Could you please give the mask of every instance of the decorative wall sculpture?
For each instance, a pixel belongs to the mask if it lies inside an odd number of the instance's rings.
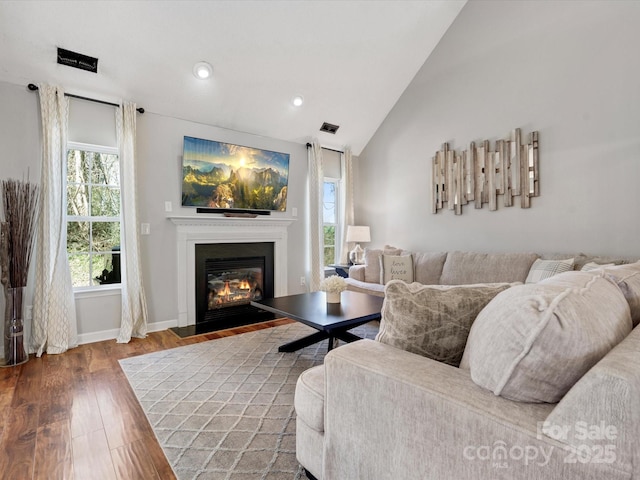
[[[436,152],[432,166],[432,214],[444,208],[455,211],[456,215],[462,214],[462,206],[473,202],[476,208],[482,208],[483,204],[489,203],[489,210],[497,210],[497,196],[502,194],[504,206],[513,206],[517,201],[516,197],[520,196],[520,207],[530,208],[531,197],[539,196],[538,153],[538,131],[529,133],[529,143],[522,144],[520,129],[515,129],[508,140],[496,140],[494,152],[490,150],[489,141],[485,140],[480,146],[476,146],[475,142],[471,142],[468,150],[458,152],[449,149],[448,143],[444,143],[441,150]]]

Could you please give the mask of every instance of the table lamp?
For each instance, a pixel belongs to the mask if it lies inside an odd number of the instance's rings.
[[[350,225],[347,227],[346,240],[348,242],[355,242],[356,244],[353,250],[350,251],[349,256],[349,260],[355,265],[364,263],[364,250],[360,247],[359,242],[370,242],[371,240],[369,226],[356,226]]]

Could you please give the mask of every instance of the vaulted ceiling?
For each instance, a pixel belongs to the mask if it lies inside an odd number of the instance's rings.
[[[324,146],[339,148],[349,144],[356,155],[362,150],[462,8],[467,0],[389,1],[376,0],[204,1],[5,1],[0,1],[0,81],[23,85],[42,82],[62,85],[67,92],[111,101],[130,100],[154,113],[299,143],[317,137]],[[99,58],[97,74],[56,64],[57,46]],[[201,81],[192,74],[193,65],[201,60],[213,65],[213,77]],[[318,131],[323,121],[341,126],[335,136]],[[295,108],[291,102],[293,95],[303,95],[304,105]]]

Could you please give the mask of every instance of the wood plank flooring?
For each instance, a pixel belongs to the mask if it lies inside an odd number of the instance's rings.
[[[117,344],[114,340],[82,345],[60,355],[44,355],[40,358],[31,355],[28,362],[17,367],[0,368],[0,478],[9,480],[104,479],[167,480],[175,477],[133,392],[118,363],[119,359],[294,322],[288,319],[280,319],[263,323],[181,339],[169,330],[149,334],[146,339],[134,339],[128,344]]]

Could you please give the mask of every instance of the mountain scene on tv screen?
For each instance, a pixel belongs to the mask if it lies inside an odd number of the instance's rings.
[[[256,209],[282,211],[286,211],[289,155],[287,154],[190,137],[184,137],[183,164],[182,205],[226,209]]]

